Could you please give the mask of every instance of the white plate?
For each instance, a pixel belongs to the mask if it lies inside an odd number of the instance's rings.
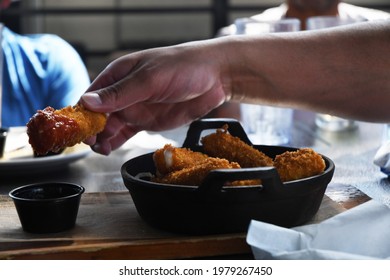
[[[34,157],[32,148],[28,143],[28,138],[25,127],[14,127],[9,130],[6,141],[4,156],[0,160],[0,174],[6,175],[40,173],[48,172],[58,168],[63,167],[88,155],[90,148],[84,144],[79,144],[64,150],[62,154],[42,157]]]

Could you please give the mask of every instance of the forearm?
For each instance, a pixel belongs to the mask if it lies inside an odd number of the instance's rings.
[[[266,36],[252,37],[243,36],[226,38],[221,40],[233,40],[226,44],[226,64],[223,75],[229,77],[229,82],[224,81],[225,90],[232,101],[237,101],[278,105],[323,112],[356,119],[378,122],[390,122],[390,21],[367,28],[351,29],[347,30],[342,28],[335,32],[326,31],[318,32],[316,36],[311,32],[305,32],[285,34],[271,34]]]

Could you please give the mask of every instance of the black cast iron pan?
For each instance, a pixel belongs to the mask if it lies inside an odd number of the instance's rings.
[[[183,186],[163,184],[151,182],[148,176],[141,176],[146,173],[155,174],[155,169],[152,152],[132,159],[123,164],[121,171],[124,182],[130,193],[140,216],[147,222],[156,227],[173,232],[191,234],[215,234],[241,232],[245,232],[252,219],[266,222],[285,227],[289,227],[301,225],[307,222],[317,213],[327,186],[331,180],[335,169],[334,162],[325,156],[326,170],[320,175],[283,183],[274,167],[264,167],[239,169],[217,170],[210,172],[200,186]],[[226,122],[229,126],[229,133],[240,138],[248,144],[252,144],[238,121],[231,119],[205,119],[193,122],[190,126],[183,146],[196,151],[203,151],[199,141],[203,131],[210,129],[221,128]],[[286,151],[293,151],[298,149],[289,147],[256,145],[254,147],[260,150],[272,158]],[[256,186],[224,187],[226,181],[243,180],[248,179],[262,179],[262,185]]]

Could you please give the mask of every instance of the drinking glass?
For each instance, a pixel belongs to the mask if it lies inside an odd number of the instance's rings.
[[[1,47],[0,48],[0,130],[2,127],[2,86],[3,68],[3,54],[2,47]],[[2,43],[2,38],[3,24],[0,23],[0,47],[1,45]]]
[[[316,114],[315,122],[318,127],[325,130],[330,131],[343,131],[353,129],[357,127],[355,120],[345,119],[341,118],[327,114]],[[318,16],[314,17],[307,18],[306,24],[307,30],[315,30],[333,27],[361,22],[361,20],[349,19],[344,19],[337,16]]]
[[[7,134],[7,129],[3,128],[2,127],[2,87],[3,67],[3,55],[2,48],[0,48],[0,158],[4,157],[3,156]],[[2,40],[2,36],[3,24],[0,23],[0,45],[1,47]]]
[[[269,106],[246,104],[241,104],[240,106],[243,126],[250,140],[255,144],[278,145],[284,145],[289,143],[291,138],[291,129],[293,114],[293,110],[289,108],[284,108]],[[274,32],[285,32],[300,31],[300,21],[297,19],[285,19],[273,21],[259,21],[249,18],[240,18],[235,21],[237,35],[243,34],[252,35]]]

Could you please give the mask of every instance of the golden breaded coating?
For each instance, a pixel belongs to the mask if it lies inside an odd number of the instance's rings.
[[[153,155],[153,159],[156,167],[156,171],[158,176],[164,175],[171,172],[179,170],[184,168],[191,167],[204,161],[208,156],[202,153],[198,152],[191,151],[190,149],[184,148],[177,148],[167,143],[162,149],[158,149]]]
[[[104,129],[106,122],[106,115],[102,113],[98,113],[90,111],[81,106],[77,105],[72,107],[70,106],[57,110],[51,107],[47,107],[43,110],[38,110],[37,113],[32,116],[27,125],[27,133],[29,137],[29,142],[37,155],[44,155],[50,152],[58,152],[67,147],[69,147],[81,142],[90,137],[100,132]]]
[[[324,171],[326,166],[325,162],[321,156],[313,150],[309,148],[305,148],[292,152],[285,152],[282,154],[276,156],[274,161],[274,165],[278,172],[282,181],[283,182],[300,179],[312,176],[317,175]]]
[[[262,184],[261,180],[258,180],[254,179],[252,180],[240,180],[231,182],[226,184],[226,186],[242,187],[243,186],[257,186]]]
[[[233,136],[227,132],[227,125],[223,125],[222,129],[218,129],[215,133],[206,136],[201,139],[203,146],[204,151],[209,155],[215,157],[223,158],[227,159],[232,162],[237,162],[240,166],[244,168],[256,167],[273,166],[273,159],[269,157],[260,151],[242,141],[240,138]]]
[[[224,159],[208,157],[200,164],[169,173],[162,177],[157,177],[152,180],[155,182],[168,184],[183,185],[189,185],[196,186],[201,184],[204,179],[211,170],[219,169],[223,169],[240,168],[239,164],[235,163],[230,163],[228,160]]]
[[[309,148],[300,149],[293,152],[287,152],[276,156],[274,160],[266,155],[262,152],[247,144],[237,137],[235,137],[228,133],[227,124],[215,132],[202,138],[203,149],[206,154],[192,151],[186,148],[176,148],[169,144],[158,150],[153,154],[153,158],[156,168],[156,176],[151,180],[155,182],[177,185],[188,185],[193,186],[200,185],[211,170],[222,169],[259,167],[270,166],[275,166],[283,182],[300,179],[320,174],[326,167],[325,162],[320,154]],[[246,186],[259,185],[263,182],[259,179],[239,180],[225,183],[225,186]]]
[[[91,136],[95,135],[103,130],[105,126],[107,118],[105,114],[101,113],[94,112],[87,109],[80,105],[72,106],[68,106],[63,108],[59,110],[55,110],[53,114],[58,115],[65,116],[76,121],[79,126],[80,130],[78,135],[79,139],[78,143]]]

